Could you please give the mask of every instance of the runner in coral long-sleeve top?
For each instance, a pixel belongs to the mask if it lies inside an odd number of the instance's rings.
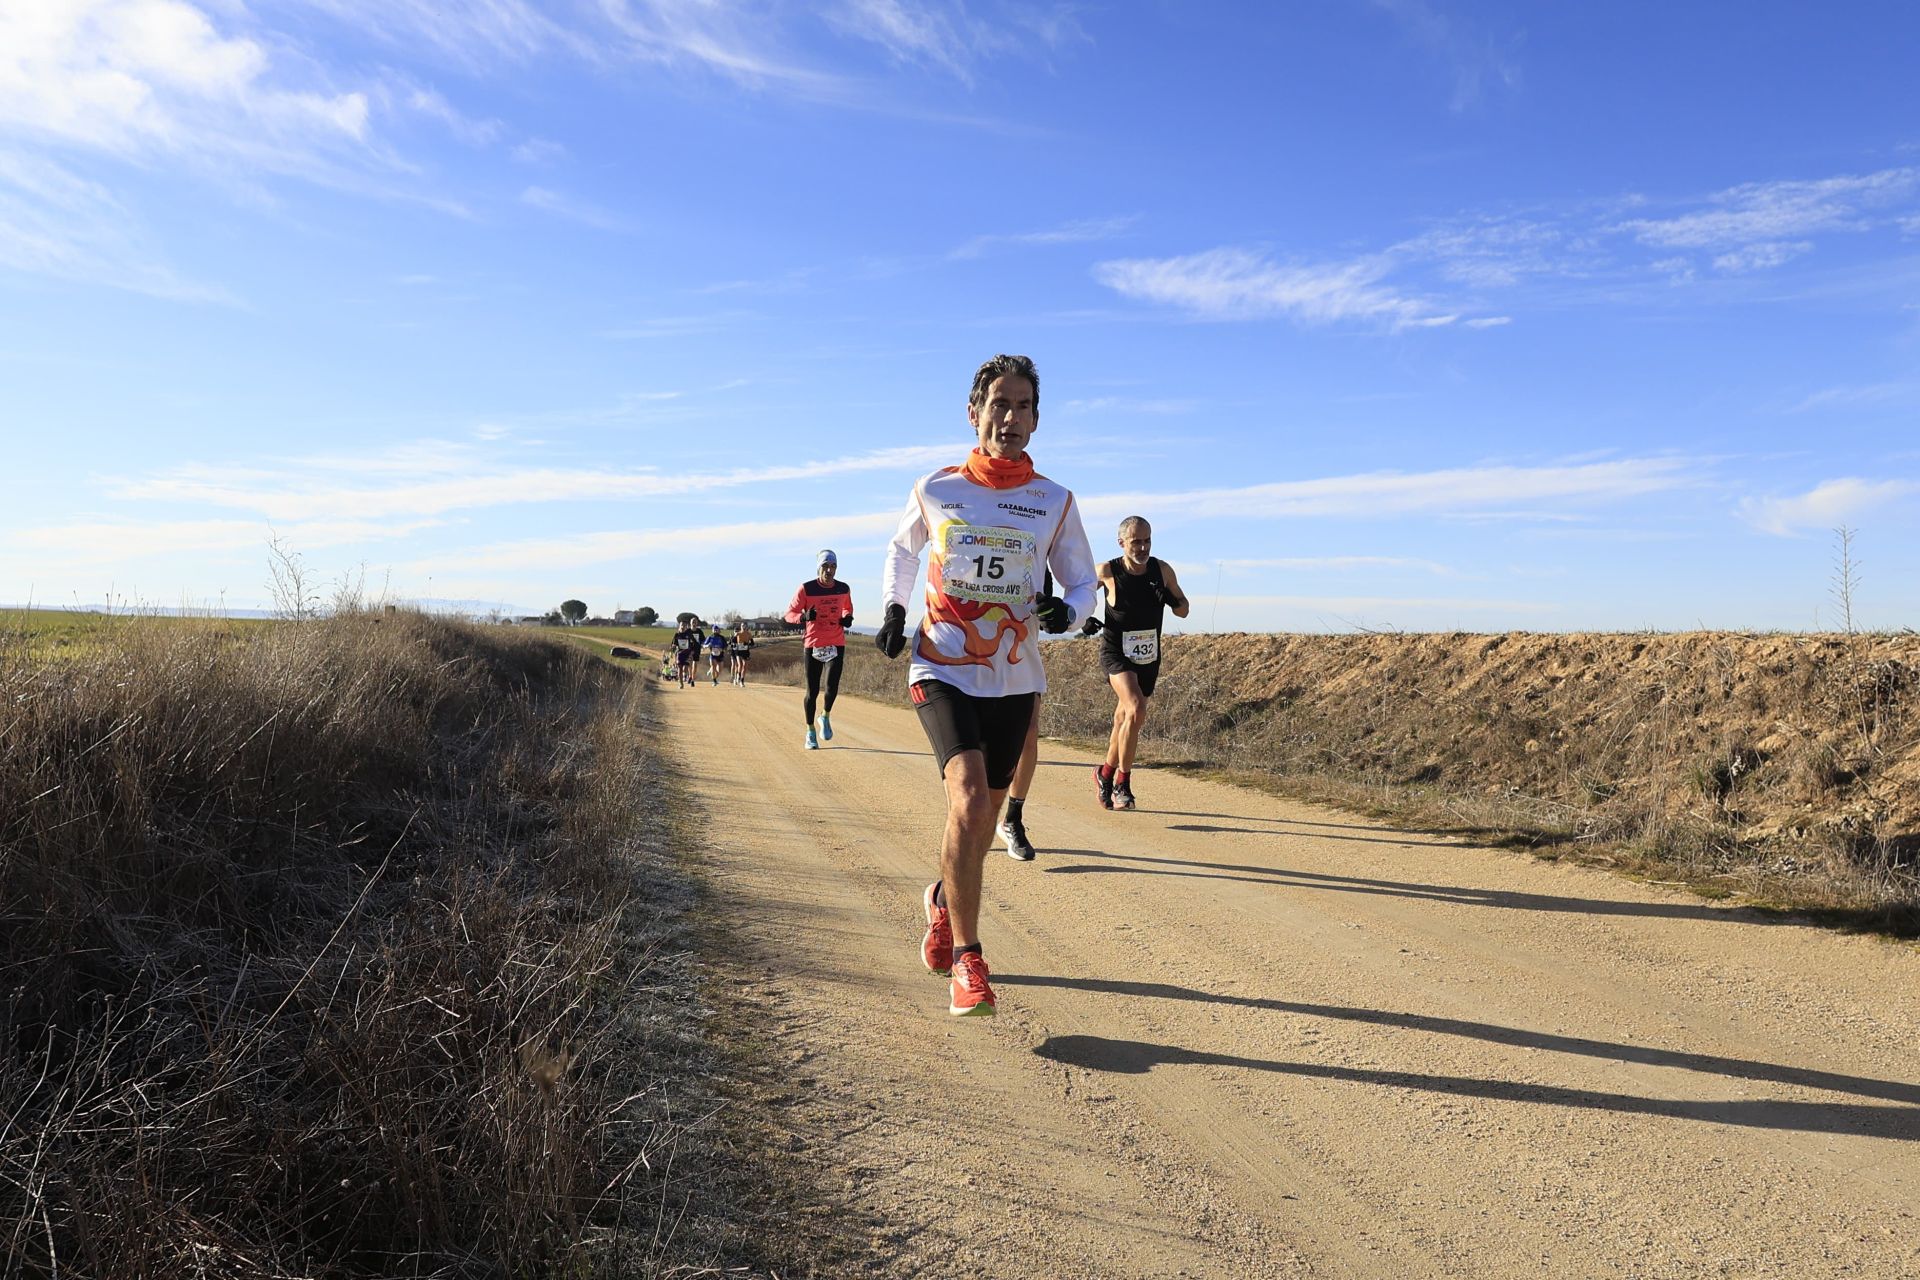
[[[805,624],[804,643],[807,686],[803,706],[807,727],[804,747],[811,751],[834,736],[829,715],[834,704],[844,660],[845,628],[853,623],[851,591],[837,580],[837,557],[834,551],[825,548],[817,554],[817,575],[799,586],[784,616],[789,623]],[[819,698],[823,671],[826,677],[824,703]],[[814,715],[819,704],[818,729],[816,733]]]

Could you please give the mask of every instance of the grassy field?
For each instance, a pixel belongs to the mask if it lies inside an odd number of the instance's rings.
[[[9,648],[30,658],[71,659],[84,657],[129,627],[154,625],[219,634],[241,635],[265,625],[265,620],[191,616],[182,617],[145,614],[108,614],[91,611],[47,609],[0,610],[0,648]]]
[[[658,655],[670,641],[675,629],[671,627],[578,626],[554,630],[568,636],[596,638]]]

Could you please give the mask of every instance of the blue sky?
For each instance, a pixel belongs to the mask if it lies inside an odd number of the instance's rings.
[[[782,606],[822,545],[835,547],[858,604],[876,600],[882,548],[913,477],[964,453],[970,372],[997,350],[1033,354],[1043,375],[1037,465],[1077,491],[1097,551],[1138,511],[1195,599],[1190,630],[1836,628],[1836,527],[1853,529],[1855,626],[1914,626],[1920,601],[1920,9],[1908,3],[1519,5],[1428,0],[1067,4],[934,0],[471,0],[10,0],[0,7],[0,434],[9,482],[0,528],[0,603],[265,606],[274,537],[323,585],[354,577],[396,598],[535,612],[577,596],[594,608],[757,612]]]

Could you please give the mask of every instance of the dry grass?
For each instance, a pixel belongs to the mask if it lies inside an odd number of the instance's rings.
[[[642,685],[571,645],[400,614],[278,624],[244,633],[149,620],[90,637],[86,662],[47,662],[0,641],[0,1238],[0,1274],[32,1276],[691,1276],[738,1238],[698,1177],[667,1176],[677,1158],[697,1168],[704,1138],[681,1077],[700,1071],[696,970],[684,953],[693,892],[647,831],[662,818],[643,733]]]

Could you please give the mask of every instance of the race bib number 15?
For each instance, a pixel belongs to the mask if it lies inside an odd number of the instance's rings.
[[[1033,571],[1037,558],[1037,541],[1033,535],[1019,530],[954,524],[945,529],[941,567],[943,592],[949,597],[985,604],[1002,604],[1019,609],[1034,595]]]

